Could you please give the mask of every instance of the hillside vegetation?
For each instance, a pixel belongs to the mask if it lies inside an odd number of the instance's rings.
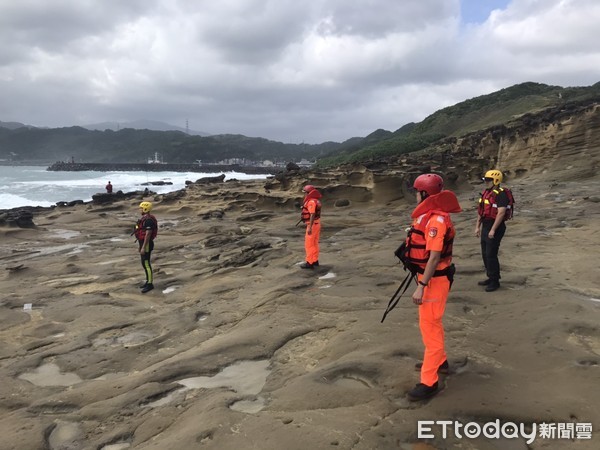
[[[425,149],[444,138],[457,137],[494,126],[509,124],[527,114],[534,114],[553,107],[585,101],[600,101],[600,82],[588,87],[567,88],[527,82],[461,102],[433,113],[421,122],[406,124],[394,132],[379,129],[365,137],[354,137],[342,143],[330,142],[315,145],[303,144],[290,144],[240,135],[196,136],[177,131],[158,131],[127,128],[116,131],[96,131],[78,127],[43,129],[18,125],[14,123],[0,122],[0,159],[17,162],[34,161],[49,163],[74,159],[78,162],[103,163],[129,162],[134,163],[146,162],[157,151],[165,162],[173,163],[216,162],[230,158],[243,158],[250,161],[270,160],[282,162],[318,159],[318,165],[323,167],[388,157]]]
[[[565,88],[530,82],[520,84],[486,95],[476,97],[437,111],[417,124],[408,124],[392,133],[387,134],[380,130],[370,135],[361,142],[356,143],[352,146],[343,146],[319,160],[319,166],[329,166],[352,162],[356,162],[402,154],[424,149],[440,139],[448,137],[459,137],[469,133],[499,125],[507,125],[526,114],[534,114],[549,108],[576,102],[596,100],[600,101],[600,82],[588,87]]]
[[[144,163],[157,152],[166,163],[193,163],[198,160],[205,162],[216,162],[230,158],[244,158],[251,161],[299,161],[304,158],[314,159],[340,145],[333,143],[325,143],[317,145],[286,144],[261,138],[252,138],[240,135],[218,135],[206,137],[191,135],[176,131],[164,131],[142,130],[127,128],[116,131],[93,131],[78,127],[48,129],[28,128],[23,127],[12,130],[0,127],[0,158],[17,162],[28,161],[41,161],[47,163],[59,161],[70,161],[73,157],[77,162],[96,163]]]

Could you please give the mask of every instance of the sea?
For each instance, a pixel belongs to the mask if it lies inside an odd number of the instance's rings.
[[[185,181],[195,181],[201,178],[218,176],[222,173],[178,172],[149,172],[131,171],[127,172],[71,171],[60,172],[54,171],[47,171],[46,167],[36,166],[0,166],[0,210],[26,206],[40,206],[47,207],[63,201],[67,202],[76,200],[91,201],[94,194],[106,192],[105,187],[109,180],[113,186],[113,192],[121,191],[126,192],[142,190],[146,187],[159,194],[167,193],[185,188]],[[239,180],[258,179],[266,179],[269,175],[246,174],[238,172],[222,172],[225,176],[225,180],[235,179]],[[153,185],[146,186],[142,184],[157,181],[171,182],[172,185],[157,186]]]

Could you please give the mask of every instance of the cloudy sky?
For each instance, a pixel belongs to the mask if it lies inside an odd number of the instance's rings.
[[[336,141],[366,135],[380,127],[392,131],[409,122],[418,121],[443,107],[528,80],[562,86],[587,86],[600,81],[600,0],[117,0],[0,0],[0,121],[16,121],[37,126],[60,127],[110,121],[158,120],[189,129],[215,134],[237,133],[294,143]]]

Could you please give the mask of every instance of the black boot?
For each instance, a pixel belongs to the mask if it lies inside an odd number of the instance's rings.
[[[438,373],[445,374],[449,374],[450,370],[449,368],[449,364],[447,360],[445,360],[438,368]],[[422,367],[423,363],[419,362],[415,364],[415,369],[420,371]]]
[[[154,287],[152,283],[148,283],[147,285],[142,288],[141,293],[145,293],[153,289],[154,289]]]
[[[490,283],[486,286],[485,291],[488,292],[492,292],[497,290],[500,286],[500,285],[499,281],[495,280],[490,280]]]
[[[428,386],[424,384],[420,383],[415,386],[412,390],[407,393],[408,399],[411,401],[417,401],[424,400],[433,396],[438,393],[438,384],[437,382],[432,386]]]
[[[314,268],[314,264],[313,264],[306,262],[304,263],[303,263],[299,266],[303,269],[312,269]]]

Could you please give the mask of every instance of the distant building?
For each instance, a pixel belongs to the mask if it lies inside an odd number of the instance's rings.
[[[164,162],[162,161],[158,152],[155,152],[153,157],[148,158],[148,164],[164,164]]]
[[[314,161],[312,162],[305,159],[302,159],[301,161],[296,164],[301,167],[307,167],[305,168],[312,167],[315,163]]]

